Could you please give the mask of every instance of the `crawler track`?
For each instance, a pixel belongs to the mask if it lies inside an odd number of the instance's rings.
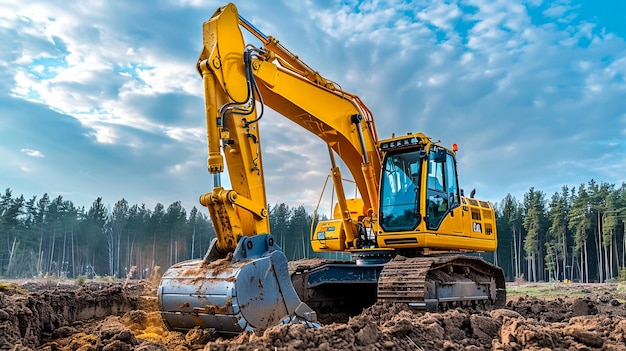
[[[360,265],[353,261],[345,261],[313,259],[295,261],[288,263],[292,282],[301,300],[320,313],[331,312],[339,312],[354,315],[377,301],[396,303],[404,303],[414,308],[431,311],[444,310],[455,307],[476,306],[504,306],[506,298],[505,280],[501,269],[477,257],[458,255],[447,255],[408,257],[398,255],[386,263]]]
[[[425,309],[430,311],[443,310],[454,307],[485,305],[504,306],[506,298],[505,283],[504,277],[501,269],[479,258],[459,255],[445,255],[441,256],[408,258],[401,256],[397,256],[385,265],[380,275],[377,293],[379,300],[389,302],[402,302],[419,309]]]

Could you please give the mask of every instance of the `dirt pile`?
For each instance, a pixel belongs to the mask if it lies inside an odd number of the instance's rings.
[[[308,329],[301,325],[282,326],[271,328],[261,335],[245,334],[231,340],[217,340],[207,344],[204,350],[261,350],[265,349],[292,350],[444,350],[593,350],[626,350],[626,310],[623,304],[607,303],[591,298],[566,300],[562,299],[549,300],[532,298],[522,298],[508,303],[507,308],[488,311],[466,310],[457,309],[439,313],[416,314],[399,306],[377,305],[371,307],[358,316],[350,318],[347,324],[331,324],[318,329]]]
[[[475,350],[626,350],[626,295],[617,291],[597,293],[592,289],[571,297],[533,298],[524,296],[511,298],[504,309],[490,310],[455,309],[440,313],[414,313],[403,306],[378,304],[349,319],[344,316],[321,316],[329,323],[317,329],[297,324],[277,326],[260,333],[245,333],[232,339],[217,338],[207,330],[196,328],[186,333],[170,332],[165,329],[156,308],[153,289],[137,288],[133,291],[114,285],[99,290],[86,288],[75,290],[50,290],[25,293],[17,289],[0,293],[0,350],[45,350],[49,351],[174,350],[178,351],[199,350]]]
[[[132,285],[122,288],[122,284],[108,284],[91,283],[80,287],[62,287],[49,289],[35,283],[25,287],[28,291],[16,285],[3,285],[0,291],[0,349],[15,348],[35,348],[41,345],[41,341],[50,338],[56,338],[66,335],[74,334],[77,326],[87,320],[100,319],[113,315],[117,315],[139,307],[139,297],[143,291],[142,285]]]

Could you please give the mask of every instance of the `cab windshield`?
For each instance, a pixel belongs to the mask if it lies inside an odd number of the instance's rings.
[[[404,153],[388,154],[385,159],[382,180],[380,215],[381,225],[385,231],[404,231],[413,230],[420,222],[419,205],[420,154],[420,150]]]

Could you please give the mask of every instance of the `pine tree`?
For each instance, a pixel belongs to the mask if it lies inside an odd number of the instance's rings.
[[[310,256],[308,248],[310,247],[309,241],[310,223],[310,219],[304,206],[301,205],[292,210],[292,214],[289,221],[288,230],[289,241],[288,250],[291,254],[287,257],[293,260],[299,259]]]
[[[290,237],[288,233],[289,231],[289,222],[291,215],[291,211],[286,204],[282,203],[283,204],[278,204],[271,208],[270,213],[270,231],[278,245],[282,248],[286,255],[291,254],[285,251],[288,249],[285,247],[291,243],[289,243]]]
[[[543,192],[534,190],[532,187],[525,196],[524,202],[525,210],[525,215],[523,221],[523,225],[527,233],[524,242],[524,250],[527,256],[528,269],[529,275],[529,280],[536,281],[541,280],[543,275],[543,265],[542,244],[544,241],[545,227],[544,229],[545,217],[545,202]]]
[[[548,241],[546,245],[547,250],[546,261],[551,266],[547,269],[553,273],[553,278],[557,280],[566,279],[567,257],[568,257],[567,246],[567,217],[569,211],[567,201],[569,191],[567,187],[564,187],[561,194],[555,193],[552,197],[549,207],[548,217],[550,225],[548,232]]]
[[[129,219],[129,206],[127,201],[123,198],[115,204],[109,220],[110,230],[108,231],[107,242],[109,250],[109,275],[120,278],[126,275],[122,272],[121,261],[121,243],[124,236],[127,236],[127,227]]]
[[[573,200],[571,210],[569,214],[568,223],[569,228],[573,231],[574,235],[573,246],[573,254],[579,256],[578,262],[579,280],[584,283],[589,282],[589,268],[588,259],[587,238],[588,232],[591,228],[591,224],[589,202],[589,197],[584,184],[581,184],[576,195]]]
[[[88,248],[86,252],[85,262],[86,266],[94,267],[95,273],[104,272],[104,267],[107,266],[110,274],[110,269],[106,252],[101,249],[106,246],[106,237],[110,228],[104,225],[108,222],[108,215],[107,210],[100,197],[98,197],[87,212],[81,228],[81,234],[85,240]]]
[[[499,243],[501,237],[509,237],[509,239],[503,242],[510,242],[510,247],[503,247],[501,249],[499,244],[499,249],[504,250],[510,250],[511,256],[512,273],[515,278],[521,277],[522,273],[521,261],[522,249],[522,237],[523,209],[520,203],[511,194],[507,194],[500,205],[502,215],[502,219],[498,224],[498,231]]]

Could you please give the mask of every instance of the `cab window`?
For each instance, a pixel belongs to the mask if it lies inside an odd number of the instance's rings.
[[[420,151],[411,151],[413,152],[400,153],[387,155],[384,162],[384,167],[382,179],[380,214],[381,225],[385,231],[402,231],[413,230],[420,222],[419,205],[420,160]]]

